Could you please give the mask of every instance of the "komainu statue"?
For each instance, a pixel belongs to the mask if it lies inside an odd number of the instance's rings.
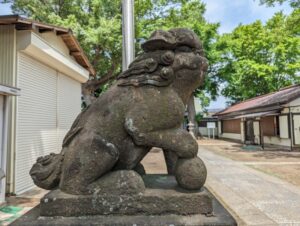
[[[61,191],[71,194],[91,194],[101,187],[101,182],[108,174],[112,177],[122,171],[131,171],[131,177],[140,177],[143,167],[140,162],[145,157],[152,147],[158,147],[164,151],[169,171],[174,175],[180,187],[191,190],[200,189],[204,184],[206,177],[206,169],[202,161],[197,157],[198,145],[194,139],[182,126],[186,104],[193,91],[202,84],[207,67],[207,61],[204,57],[202,46],[195,33],[187,29],[178,28],[167,31],[158,30],[153,33],[149,39],[142,46],[144,52],[131,63],[127,71],[120,74],[115,84],[92,104],[79,114],[63,141],[61,153],[40,157],[31,169],[30,173],[36,185],[45,189],[53,189],[58,187]]]

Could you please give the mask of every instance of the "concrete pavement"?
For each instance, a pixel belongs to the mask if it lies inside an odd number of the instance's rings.
[[[204,146],[200,146],[198,154],[206,164],[208,171],[208,176],[206,185],[218,198],[225,206],[229,208],[233,215],[238,216],[238,221],[239,225],[262,225],[266,226],[277,225],[287,225],[300,226],[300,189],[292,184],[253,169],[246,166],[247,163],[237,162],[208,151]]]

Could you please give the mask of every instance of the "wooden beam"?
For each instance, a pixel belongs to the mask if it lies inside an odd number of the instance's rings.
[[[83,54],[79,51],[70,51],[70,55],[75,56],[80,56]]]

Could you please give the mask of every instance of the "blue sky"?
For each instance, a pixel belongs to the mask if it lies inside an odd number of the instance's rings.
[[[230,32],[237,26],[240,24],[248,24],[257,20],[260,20],[264,22],[271,18],[274,13],[282,10],[286,14],[290,13],[293,10],[286,4],[281,5],[277,5],[274,7],[268,7],[259,5],[259,0],[202,0],[206,5],[206,11],[205,16],[208,21],[213,22],[220,22],[221,26],[219,30],[222,33]],[[209,108],[224,108],[226,103],[226,99],[221,96],[215,101],[210,104]],[[0,15],[10,14],[11,12],[9,4],[0,4]]]
[[[10,4],[0,4],[0,15],[4,15],[11,14]]]
[[[292,10],[288,4],[278,5],[274,7],[268,7],[259,4],[259,0],[202,0],[206,5],[206,11],[205,16],[208,21],[213,22],[221,22],[221,26],[219,30],[221,33],[228,32],[232,31],[234,27],[238,26],[240,23],[244,24],[248,24],[257,20],[260,20],[264,22],[271,18],[273,14],[282,10],[283,12],[289,14]]]

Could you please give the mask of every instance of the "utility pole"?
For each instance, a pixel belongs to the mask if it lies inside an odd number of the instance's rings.
[[[134,37],[134,0],[122,0],[122,28],[123,40],[122,61],[122,71],[123,71],[127,70],[129,65],[134,59],[135,54]]]

